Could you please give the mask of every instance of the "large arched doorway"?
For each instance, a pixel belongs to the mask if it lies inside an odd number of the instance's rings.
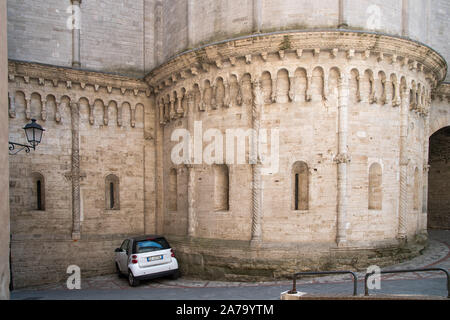
[[[441,229],[450,230],[450,125],[437,131],[430,137],[429,154],[429,162],[430,166],[428,184],[428,229]]]

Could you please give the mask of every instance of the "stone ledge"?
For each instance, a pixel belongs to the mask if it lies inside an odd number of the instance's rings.
[[[70,90],[73,84],[80,84],[82,90],[86,85],[94,87],[95,91],[98,91],[100,87],[106,88],[109,94],[114,89],[119,89],[123,95],[127,91],[131,92],[136,96],[140,93],[150,96],[151,91],[147,84],[143,81],[139,79],[122,76],[114,74],[103,73],[95,71],[74,69],[66,67],[47,65],[38,63],[12,60],[9,60],[8,67],[9,81],[14,81],[16,77],[22,77],[26,83],[33,79],[37,79],[40,85],[44,85],[45,80],[52,82],[55,88],[59,82],[64,83]]]
[[[316,54],[322,51],[329,51],[333,53],[341,51],[352,52],[351,57],[355,56],[355,52],[362,53],[361,59],[365,59],[372,53],[382,56],[392,56],[393,61],[397,62],[398,57],[403,57],[403,65],[412,62],[414,67],[418,62],[424,66],[424,70],[432,73],[436,83],[444,80],[447,70],[447,63],[441,55],[426,45],[412,40],[395,36],[360,31],[340,30],[318,30],[314,31],[294,30],[272,33],[251,35],[235,39],[230,39],[208,45],[181,53],[162,65],[154,69],[143,79],[156,90],[161,86],[170,86],[175,75],[179,73],[182,79],[191,74],[195,76],[203,70],[220,66],[224,60],[229,60],[232,66],[236,63],[236,59],[244,59],[247,63],[251,63],[251,56],[272,53],[280,54],[280,44],[285,41],[285,37],[289,37],[289,49],[283,50],[283,56],[288,52],[296,52],[311,51]]]
[[[347,270],[357,271],[364,270],[371,265],[377,265],[381,267],[404,261],[420,254],[423,246],[412,243],[396,247],[391,245],[386,247],[368,248],[363,250],[345,249],[334,250],[325,244],[311,247],[309,243],[291,244],[281,244],[277,246],[263,242],[258,246],[252,246],[250,241],[246,241],[211,239],[204,239],[168,236],[169,241],[173,246],[183,274],[195,276],[204,279],[235,281],[258,281],[280,279],[291,279],[294,272],[307,271]]]
[[[379,295],[365,296],[361,295],[355,296],[333,295],[314,295],[303,292],[298,292],[295,294],[290,294],[286,291],[281,293],[280,298],[282,300],[450,300],[448,298],[440,296],[434,296],[412,295]]]

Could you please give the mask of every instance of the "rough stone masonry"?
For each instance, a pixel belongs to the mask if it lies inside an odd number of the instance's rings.
[[[0,65],[7,74],[7,81],[9,141],[24,142],[23,126],[34,117],[47,131],[36,151],[9,156],[9,208],[2,208],[6,221],[10,210],[12,279],[15,288],[66,280],[68,265],[79,265],[83,277],[114,272],[113,251],[126,236],[155,232],[166,236],[173,245],[183,273],[214,279],[240,279],[251,280],[280,278],[301,270],[360,269],[372,264],[385,265],[417,255],[426,244],[427,228],[448,228],[449,197],[446,188],[450,90],[447,74],[449,1],[418,1],[262,0],[228,1],[182,0],[158,1],[65,0],[33,1],[7,1],[8,61]],[[173,138],[182,129],[193,135],[201,123],[196,147],[215,161],[173,163],[172,150],[181,141]],[[252,134],[257,137],[267,134],[257,149],[277,159],[277,166],[268,166],[263,156],[253,157],[250,151]],[[7,270],[9,230],[2,230],[0,270]],[[225,145],[234,139],[236,149],[244,148],[245,164],[232,160]],[[227,130],[254,133],[225,140]]]

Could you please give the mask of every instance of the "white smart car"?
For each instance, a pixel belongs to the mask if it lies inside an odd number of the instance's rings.
[[[167,276],[171,276],[172,279],[177,279],[180,274],[178,267],[178,263],[173,250],[165,238],[157,235],[146,236],[131,238],[124,240],[120,248],[115,249],[115,259],[116,269],[119,276],[127,275],[130,286],[135,286],[139,285],[140,280],[144,280]]]

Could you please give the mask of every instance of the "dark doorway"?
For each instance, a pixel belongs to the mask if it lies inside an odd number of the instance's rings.
[[[428,229],[441,229],[450,230],[450,126],[441,129],[436,132],[430,137],[429,154],[429,161],[430,167],[428,181]]]

